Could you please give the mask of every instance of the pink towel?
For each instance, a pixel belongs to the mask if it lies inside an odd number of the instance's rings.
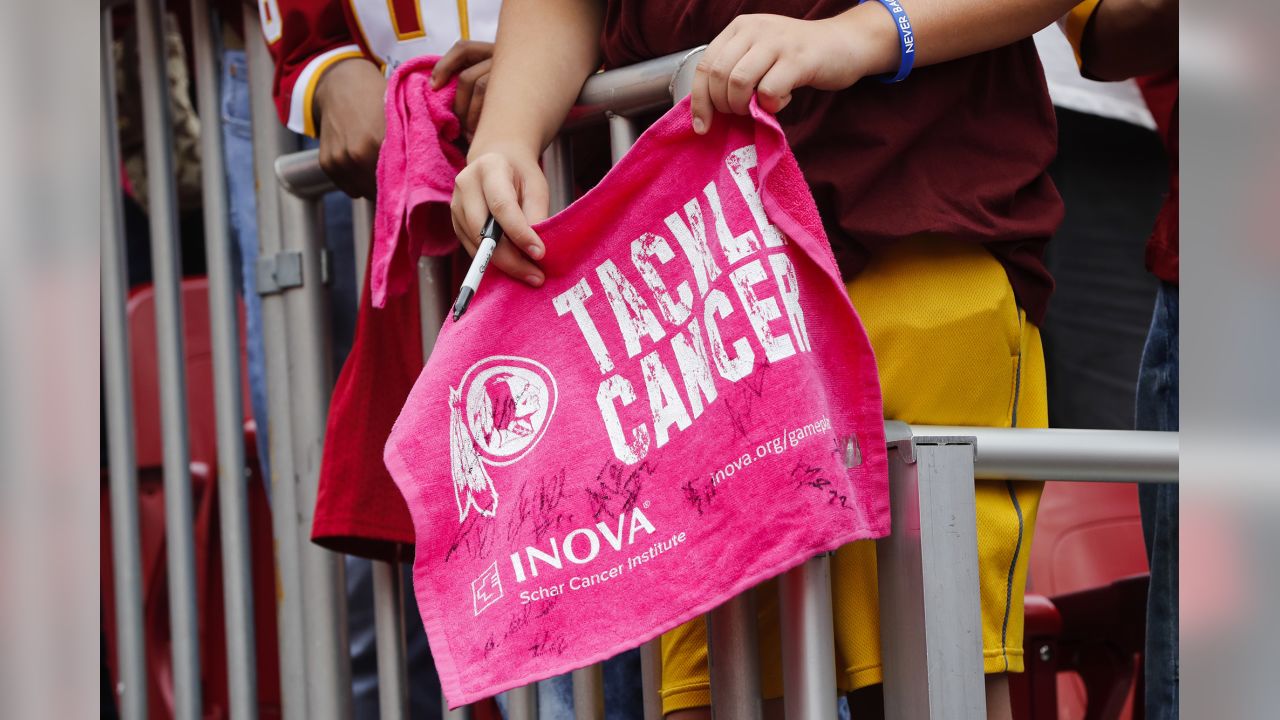
[[[693,135],[687,100],[660,119],[598,186],[568,208],[535,228],[546,244],[546,285],[534,290],[491,268],[464,318],[447,322],[390,435],[383,457],[410,510],[416,531],[415,590],[448,702],[455,706],[606,659],[711,609],[729,598],[818,554],[858,539],[881,537],[890,529],[880,389],[871,348],[842,284],[807,186],[774,118],[755,109],[752,117],[719,116],[707,137]]]
[[[388,293],[398,295],[410,287],[418,256],[449,254],[457,245],[448,210],[456,176],[466,162],[463,152],[454,144],[460,134],[460,124],[452,109],[456,91],[456,77],[438,91],[430,90],[430,75],[439,57],[423,56],[401,64],[389,79],[385,101],[386,133],[377,164],[378,193],[370,274],[372,304],[383,308]]]

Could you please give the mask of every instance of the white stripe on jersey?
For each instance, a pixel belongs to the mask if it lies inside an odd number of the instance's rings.
[[[317,55],[306,65],[294,84],[290,104],[289,117],[287,127],[297,133],[306,133],[305,121],[307,104],[313,99],[309,97],[315,75],[336,56],[351,53],[362,54],[359,46],[352,44],[338,47]]]

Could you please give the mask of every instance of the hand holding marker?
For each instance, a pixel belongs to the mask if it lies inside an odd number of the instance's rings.
[[[470,302],[477,290],[481,279],[487,267],[503,231],[492,215],[490,215],[481,232],[481,241],[462,284],[459,295],[453,307],[453,318],[455,322],[461,317],[468,307]]]

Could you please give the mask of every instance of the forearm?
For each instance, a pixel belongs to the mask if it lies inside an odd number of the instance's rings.
[[[901,0],[901,4],[909,17],[915,40],[915,68],[940,63],[1001,47],[1028,37],[1051,24],[1076,4],[1079,0]],[[840,18],[855,36],[863,38],[870,53],[866,70],[869,75],[896,71],[900,61],[899,32],[893,18],[879,2],[872,0],[849,9]]]
[[[323,69],[315,85],[312,112],[316,128],[321,128],[326,107],[333,108],[339,103],[350,103],[354,101],[368,101],[369,92],[352,92],[372,89],[372,95],[379,96],[385,89],[385,77],[377,65],[365,57],[353,57],[340,60]],[[381,103],[375,103],[374,106],[381,115]]]
[[[582,84],[599,65],[599,37],[603,20],[603,5],[597,0],[509,0],[503,4],[493,62],[485,103],[470,153],[473,158],[498,146],[519,147],[536,154],[549,144],[579,94]]]
[[[1178,5],[1176,0],[1103,0],[1098,6],[1085,32],[1081,48],[1082,68],[1088,75],[1104,80],[1120,80],[1163,71],[1176,65],[1178,49]]]

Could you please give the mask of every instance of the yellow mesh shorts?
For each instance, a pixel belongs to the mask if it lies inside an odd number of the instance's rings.
[[[879,256],[846,288],[875,350],[883,391],[886,417],[916,424],[1039,427],[1047,426],[1045,373],[1039,333],[1018,307],[1002,266],[980,247],[939,238],[916,238],[899,244]],[[1030,544],[1042,487],[1040,483],[979,481],[975,489],[985,672],[1021,672],[1023,668],[1023,601]],[[874,542],[862,540],[837,550],[832,565],[837,682],[844,693],[882,682]],[[705,625],[700,617],[662,636],[662,694],[664,712],[710,705]],[[757,588],[763,695],[768,699],[783,696],[776,584],[772,581]]]

